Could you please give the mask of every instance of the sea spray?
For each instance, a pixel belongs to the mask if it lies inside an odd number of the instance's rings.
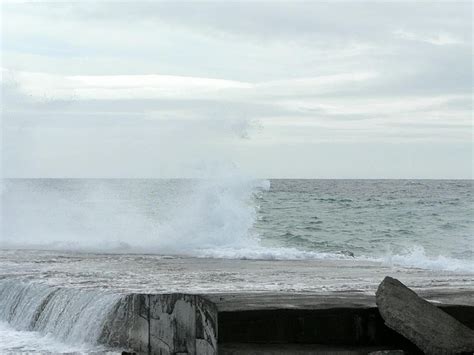
[[[6,220],[0,246],[14,248],[67,249],[114,253],[148,253],[236,259],[298,260],[309,259],[330,259],[365,260],[392,267],[428,269],[472,273],[472,222],[469,215],[472,181],[425,181],[415,189],[406,191],[404,181],[375,181],[272,180],[271,184],[265,180],[255,180],[227,168],[220,172],[216,169],[207,169],[196,179],[147,179],[143,180],[55,179],[7,180],[4,196]]]
[[[200,179],[192,182],[192,187],[189,195],[182,198],[174,207],[171,212],[171,217],[167,222],[160,225],[158,229],[158,235],[163,250],[178,253],[186,253],[205,249],[227,247],[247,247],[256,243],[256,237],[251,231],[256,219],[255,193],[260,189],[268,189],[270,184],[266,181],[261,181],[238,177],[228,177],[208,179]]]
[[[437,255],[427,255],[425,248],[419,245],[413,245],[402,253],[396,253],[388,252],[384,257],[371,259],[375,261],[379,261],[384,265],[411,268],[415,268],[442,271],[454,271],[474,273],[474,263],[470,260],[461,260],[439,254]]]
[[[5,212],[8,222],[5,227],[5,236],[0,242],[2,247],[59,249],[118,252],[146,252],[197,255],[201,249],[235,246],[245,247],[256,243],[256,236],[251,232],[256,219],[255,193],[269,188],[269,182],[228,173],[217,176],[183,180],[137,180],[134,184],[139,191],[126,191],[127,181],[87,180],[53,180],[49,179],[8,181],[4,199],[8,207]],[[143,196],[142,188],[151,191],[145,202],[136,199]]]

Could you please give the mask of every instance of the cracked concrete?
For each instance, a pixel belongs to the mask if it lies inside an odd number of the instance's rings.
[[[110,345],[129,349],[139,353],[167,355],[168,354],[193,354],[212,355],[217,354],[217,309],[215,305],[199,296],[175,293],[176,294],[132,294],[126,296],[118,303],[114,318],[109,321],[102,336],[102,341]]]

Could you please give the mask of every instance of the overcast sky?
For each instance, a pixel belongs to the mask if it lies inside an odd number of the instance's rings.
[[[3,174],[7,177],[191,177],[203,166],[233,164],[246,174],[257,177],[347,178],[472,178],[472,2],[283,2],[277,1],[247,2],[115,2],[32,2],[4,1],[2,7],[2,76]]]

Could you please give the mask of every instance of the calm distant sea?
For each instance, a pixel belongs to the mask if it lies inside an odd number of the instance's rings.
[[[473,260],[474,235],[473,204],[473,180],[467,180],[281,180],[272,180],[270,190],[262,195],[257,227],[265,242],[305,249],[331,252],[350,251],[356,255],[372,255],[401,254],[423,248],[428,255],[442,255],[458,259]]]

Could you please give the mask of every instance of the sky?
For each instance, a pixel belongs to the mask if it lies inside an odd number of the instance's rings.
[[[397,1],[348,2],[222,1],[123,2],[113,1],[6,1],[1,7],[2,79],[2,172],[4,177],[76,177],[147,178],[192,177],[207,169],[233,167],[250,176],[269,178],[472,178],[472,25],[473,7],[471,2]]]

